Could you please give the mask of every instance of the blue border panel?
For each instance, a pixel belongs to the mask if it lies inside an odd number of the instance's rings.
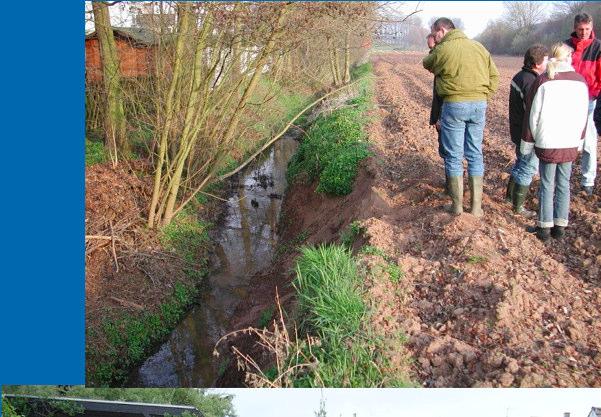
[[[84,384],[85,354],[84,332],[84,63],[84,2],[9,2],[3,4],[1,29],[3,38],[1,74],[2,86],[0,119],[1,123],[1,169],[0,238],[2,242],[0,280],[0,384]]]

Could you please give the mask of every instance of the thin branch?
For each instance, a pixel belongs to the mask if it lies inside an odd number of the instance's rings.
[[[256,152],[252,155],[243,163],[235,169],[228,173],[216,178],[216,181],[221,181],[230,177],[236,174],[256,158],[260,154],[288,131],[288,130],[300,116],[317,104],[322,101],[326,98],[361,81],[359,78],[358,80],[332,91],[326,94],[320,98],[316,100],[310,104],[302,110],[294,117],[290,121],[282,130],[281,132],[276,135],[271,139],[262,147]]]

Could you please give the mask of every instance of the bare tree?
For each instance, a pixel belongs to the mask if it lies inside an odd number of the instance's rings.
[[[546,14],[546,8],[545,3],[536,1],[503,1],[504,11],[504,21],[513,29],[519,30],[522,29],[530,29],[545,18]]]
[[[120,63],[116,45],[110,20],[108,5],[103,2],[92,2],[95,28],[99,45],[103,80],[104,98],[106,109],[104,121],[105,144],[113,163],[118,162],[118,153],[126,151],[128,146],[126,135],[126,123],[121,86]]]
[[[560,17],[574,15],[579,13],[583,11],[589,2],[583,1],[561,1],[553,3],[553,14]]]

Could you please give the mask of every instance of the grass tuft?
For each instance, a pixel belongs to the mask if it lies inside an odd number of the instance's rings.
[[[99,141],[92,141],[86,138],[85,143],[85,165],[90,166],[95,164],[102,163],[106,162],[108,159],[103,142]]]
[[[367,135],[364,128],[368,121],[367,112],[373,101],[371,92],[372,88],[371,80],[363,74],[365,80],[359,83],[358,95],[347,102],[344,106],[329,113],[321,114],[308,129],[304,138],[297,152],[289,163],[287,175],[289,184],[302,175],[310,182],[319,180],[317,192],[340,196],[350,194],[358,169],[359,163],[369,155],[367,140]]]
[[[351,223],[344,229],[340,235],[340,242],[346,247],[350,249],[353,245],[356,240],[361,234],[365,232],[365,229],[357,219]]]

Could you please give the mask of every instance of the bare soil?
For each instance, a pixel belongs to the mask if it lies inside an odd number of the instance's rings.
[[[408,346],[415,360],[414,375],[424,386],[447,387],[487,386],[600,386],[601,382],[601,203],[599,187],[590,199],[580,192],[578,163],[572,177],[571,221],[565,240],[542,243],[524,229],[533,222],[512,214],[510,207],[503,199],[509,171],[514,159],[513,145],[509,139],[508,104],[510,79],[522,66],[519,58],[495,57],[501,75],[500,88],[488,106],[484,143],[485,173],[484,217],[479,219],[467,213],[457,217],[444,212],[443,207],[449,200],[443,196],[444,174],[442,160],[438,157],[436,132],[428,126],[432,77],[421,65],[422,54],[387,54],[374,57],[377,86],[378,121],[370,125],[370,135],[377,154],[374,187],[390,207],[385,214],[373,216],[365,220],[370,243],[395,255],[406,273],[404,285],[407,292],[404,302],[397,305],[397,318],[409,336]],[[529,208],[537,208],[533,192]],[[469,192],[465,192],[465,205],[469,205]]]
[[[103,328],[103,323],[129,316],[138,316],[143,313],[157,311],[160,305],[172,295],[176,283],[192,284],[190,276],[185,273],[185,264],[177,254],[164,248],[159,241],[157,230],[151,230],[146,227],[146,218],[150,200],[152,185],[151,167],[144,161],[124,161],[114,167],[107,163],[87,167],[85,176],[86,188],[85,204],[86,220],[86,346],[88,351],[106,352],[109,347]],[[220,213],[213,201],[199,212],[199,216],[211,220]],[[86,363],[86,374],[91,376],[97,364],[89,360]]]
[[[446,213],[443,207],[451,201],[443,194],[444,172],[435,130],[428,126],[433,76],[421,67],[422,53],[389,53],[374,56],[377,107],[369,131],[374,156],[365,161],[351,194],[342,198],[330,198],[314,193],[315,186],[296,184],[290,188],[284,203],[281,227],[283,244],[293,241],[301,233],[306,233],[310,244],[336,241],[344,228],[354,220],[360,220],[366,231],[360,245],[366,243],[381,248],[406,271],[401,283],[393,284],[388,280],[369,280],[366,291],[373,309],[372,325],[393,330],[401,328],[409,337],[405,346],[386,353],[391,359],[401,361],[409,354],[414,360],[410,370],[413,380],[426,387],[566,387],[601,386],[601,190],[597,186],[593,197],[586,197],[579,188],[579,163],[575,164],[572,180],[571,218],[565,239],[542,243],[524,229],[535,222],[513,214],[510,205],[504,201],[504,193],[515,151],[509,137],[508,104],[510,79],[522,66],[519,58],[495,57],[501,76],[499,89],[488,106],[484,143],[485,175],[484,217],[478,219],[467,212],[457,217]],[[276,260],[272,269],[258,281],[245,309],[256,314],[245,315],[238,328],[251,324],[265,307],[273,303],[276,286],[281,294],[290,294],[291,271],[296,253],[292,252]],[[527,207],[535,209],[537,183],[535,179]],[[288,298],[286,310],[293,311],[293,298]],[[469,192],[466,187],[465,208],[469,209]]]

